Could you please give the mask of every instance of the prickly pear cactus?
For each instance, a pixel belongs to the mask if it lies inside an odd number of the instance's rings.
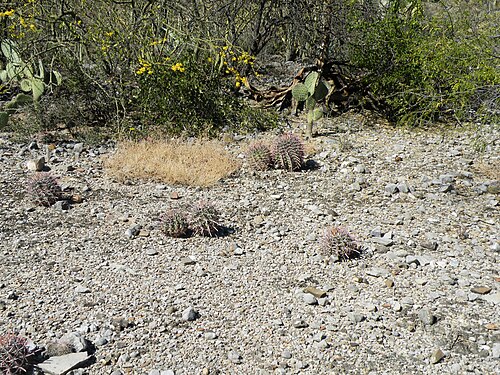
[[[321,243],[321,250],[324,255],[329,256],[337,256],[340,260],[345,261],[358,257],[361,253],[361,249],[359,245],[349,233],[343,228],[333,226],[325,230]]]
[[[34,175],[30,178],[28,182],[27,189],[28,194],[33,202],[38,205],[46,207],[49,207],[62,198],[62,190],[56,178],[49,173],[45,172],[41,172]]]
[[[257,170],[261,171],[268,170],[273,166],[273,160],[271,151],[269,146],[261,142],[256,142],[249,146],[246,154],[248,163],[251,168]]]
[[[178,209],[174,209],[166,212],[165,214],[161,219],[161,230],[166,236],[177,238],[188,237],[189,233],[189,227],[186,215]]]
[[[286,133],[276,138],[272,146],[272,153],[276,168],[292,171],[296,171],[301,169],[304,163],[304,145],[301,139],[297,136],[290,133]]]
[[[190,228],[194,234],[202,236],[215,237],[219,235],[222,227],[220,223],[220,216],[218,210],[211,204],[203,200],[194,205],[191,210],[190,217]]]

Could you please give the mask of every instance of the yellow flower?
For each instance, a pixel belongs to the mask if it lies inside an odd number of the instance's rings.
[[[237,82],[236,82],[235,86],[237,87],[235,88],[240,88],[241,84],[239,81]]]
[[[171,69],[172,71],[177,72],[175,71],[184,72],[185,70],[185,68],[184,68],[182,63],[177,63],[173,65],[172,64]]]
[[[16,10],[12,9],[11,10],[3,12],[0,12],[0,17],[9,17],[14,16],[12,15],[16,12],[14,11]]]

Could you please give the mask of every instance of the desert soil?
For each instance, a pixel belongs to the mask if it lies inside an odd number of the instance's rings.
[[[45,154],[41,145],[13,143],[7,133],[0,136],[0,333],[13,332],[26,336],[42,348],[68,334],[85,341],[96,362],[72,373],[83,374],[500,374],[500,253],[499,198],[500,148],[498,128],[486,132],[486,151],[478,152],[472,131],[414,131],[397,129],[352,115],[335,121],[323,120],[318,138],[308,145],[308,167],[299,172],[272,171],[255,172],[248,169],[243,157],[245,146],[253,137],[240,138],[226,147],[243,161],[241,170],[208,189],[142,181],[117,182],[107,175],[102,160],[113,153],[114,145],[84,146],[78,157],[73,142],[58,143],[47,165],[69,193],[82,195],[84,201],[66,208],[59,204],[49,208],[35,207],[24,193],[29,176],[26,161]],[[182,207],[206,198],[220,211],[227,234],[217,238],[194,237],[185,239],[168,238],[159,231],[158,218],[171,207]],[[350,232],[364,249],[361,258],[340,262],[321,253],[321,238],[326,227],[339,226]],[[274,134],[258,135],[268,139]]]

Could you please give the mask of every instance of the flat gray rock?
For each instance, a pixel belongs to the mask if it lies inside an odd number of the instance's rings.
[[[76,353],[72,353],[68,354],[62,356],[52,357],[43,362],[37,366],[44,371],[44,373],[52,375],[63,375],[76,368],[85,367],[87,361],[89,361],[91,357],[85,352],[80,352]]]

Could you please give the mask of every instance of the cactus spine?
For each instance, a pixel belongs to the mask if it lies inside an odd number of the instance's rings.
[[[189,227],[186,215],[178,209],[174,209],[167,212],[162,218],[161,227],[162,232],[166,235],[171,237],[178,238],[188,237],[189,233]]]
[[[359,245],[349,233],[343,228],[333,226],[325,230],[321,243],[321,250],[325,256],[329,256],[333,255],[338,257],[339,260],[346,261],[354,258],[360,255],[361,249]]]

